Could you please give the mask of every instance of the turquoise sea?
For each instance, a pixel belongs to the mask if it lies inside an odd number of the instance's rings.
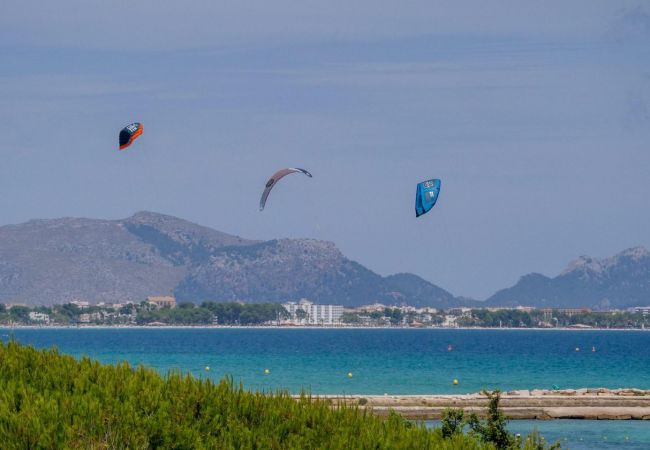
[[[56,346],[63,352],[76,356],[87,355],[107,363],[126,360],[134,364],[144,364],[163,372],[176,369],[215,379],[228,375],[249,388],[265,390],[286,389],[295,392],[305,389],[314,393],[385,394],[469,393],[485,388],[505,390],[560,387],[565,388],[596,387],[634,387],[650,389],[650,331],[476,330],[418,329],[278,329],[264,328],[174,329],[170,328],[148,329],[24,329],[0,330],[0,339],[7,341],[12,334],[17,341],[39,347]],[[577,421],[531,422],[512,422],[512,429],[523,433],[537,426],[548,439],[569,439],[565,448],[650,448],[650,422],[602,422]],[[456,387],[452,382],[454,377],[460,381]]]
[[[580,450],[614,450],[618,449],[631,450],[650,450],[650,425],[645,421],[603,421],[575,420],[538,421],[530,420],[522,420],[520,421],[511,421],[508,425],[509,430],[524,436],[536,428],[547,442],[561,442],[561,449]],[[428,426],[437,426],[437,422],[428,422]]]

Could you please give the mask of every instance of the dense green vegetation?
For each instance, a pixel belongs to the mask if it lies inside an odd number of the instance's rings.
[[[513,309],[503,309],[490,311],[486,309],[473,309],[470,313],[460,317],[457,322],[459,326],[504,327],[565,327],[580,325],[585,325],[597,328],[633,328],[650,327],[650,316],[645,316],[641,313],[625,312],[585,312],[569,314],[556,310],[546,311],[538,309],[530,311]]]
[[[650,316],[645,316],[641,313],[623,312],[590,312],[575,314],[570,316],[566,314],[558,313],[553,314],[551,320],[551,325],[563,327],[581,324],[599,328],[633,328],[650,327]]]
[[[364,319],[368,319],[373,323],[380,325],[397,325],[404,321],[405,316],[399,308],[385,308],[382,310],[377,310],[366,313],[352,312],[347,312],[343,314],[341,320],[346,323],[362,323]]]
[[[218,323],[223,324],[231,324],[250,325],[259,324],[276,321],[282,318],[288,317],[288,313],[284,307],[280,304],[274,303],[264,303],[244,304],[233,302],[224,303],[210,302],[204,302],[201,306],[211,311],[218,319]]]
[[[521,310],[510,309],[506,309],[491,311],[484,309],[473,309],[470,314],[465,315],[459,318],[457,322],[460,326],[504,327],[516,328],[521,327],[529,327],[538,326],[544,319],[543,313],[539,310],[529,312]]]
[[[136,324],[148,324],[154,322],[176,325],[205,325],[209,324],[232,325],[256,325],[276,322],[288,314],[282,305],[274,303],[244,304],[233,302],[222,303],[212,302],[203,302],[199,307],[190,302],[182,302],[175,308],[164,308],[160,309],[144,304],[139,309],[136,320]]]
[[[341,318],[342,323],[358,325],[387,326],[395,326],[412,325],[417,323],[430,326],[439,326],[444,320],[444,311],[440,311],[436,313],[417,313],[414,311],[404,311],[399,308],[392,308],[388,307],[380,310],[369,311],[367,312],[352,311],[344,312]]]
[[[4,450],[69,448],[88,449],[200,449],[207,448],[230,449],[308,449],[312,448],[343,449],[442,449],[545,448],[532,441],[520,443],[510,437],[505,448],[487,434],[454,432],[444,437],[441,429],[427,430],[423,425],[410,423],[393,414],[385,421],[355,407],[331,404],[305,395],[296,400],[285,393],[268,394],[248,392],[226,379],[216,383],[177,373],[162,377],[155,371],[141,367],[133,368],[126,363],[115,365],[103,365],[86,357],[79,360],[60,354],[55,350],[38,350],[11,342],[0,345],[0,441]]]
[[[147,302],[142,302],[138,304],[131,304],[123,306],[117,310],[111,307],[94,305],[81,308],[77,304],[70,303],[48,307],[40,306],[32,308],[24,306],[13,306],[9,308],[0,303],[0,324],[16,323],[21,324],[42,324],[46,322],[30,319],[29,314],[33,312],[45,314],[49,317],[49,322],[63,325],[90,324],[118,325],[132,324],[145,325],[155,323],[159,323],[171,325],[257,325],[276,322],[288,314],[282,305],[275,303],[244,304],[235,302],[220,303],[214,302],[203,302],[200,306],[190,302],[182,302],[175,308],[159,308]]]

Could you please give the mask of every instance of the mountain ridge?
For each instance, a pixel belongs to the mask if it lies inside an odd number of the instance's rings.
[[[350,306],[377,302],[402,303],[439,307],[456,305],[454,295],[414,275],[412,279],[419,289],[396,286],[396,278],[383,277],[344,256],[333,242],[310,239],[277,239],[266,241],[252,240],[225,233],[172,216],[141,210],[128,218],[110,220],[67,217],[58,219],[38,219],[19,224],[0,227],[0,303],[49,304],[81,299],[93,302],[140,301],[150,295],[173,294],[180,300],[200,301],[207,300],[223,301],[240,300],[253,302],[294,300],[308,298],[319,303],[335,303]]]
[[[0,226],[0,303],[49,304],[81,299],[96,302],[140,301],[148,296],[174,294],[179,300],[200,301],[282,301],[308,298],[318,303],[333,303],[348,306],[377,303],[445,308],[464,306],[475,307],[586,307],[602,309],[650,305],[650,252],[643,246],[632,247],[607,258],[595,258],[583,255],[570,262],[562,272],[554,277],[533,273],[522,276],[515,285],[500,290],[484,301],[458,297],[410,272],[382,276],[348,258],[331,242],[312,239],[290,239],[254,240],[226,233],[173,216],[141,210],[126,219],[96,219],[69,217],[54,219],[34,219],[23,223]]]
[[[512,287],[500,290],[486,300],[485,306],[522,306],[545,307],[587,307],[598,310],[650,305],[650,253],[644,246],[636,246],[622,251],[610,257],[600,258],[581,256],[570,262],[560,274],[553,278],[537,273],[525,275]]]

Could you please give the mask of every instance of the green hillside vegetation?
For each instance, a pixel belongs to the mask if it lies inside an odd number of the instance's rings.
[[[330,403],[313,399],[306,395],[297,400],[284,393],[252,393],[226,379],[216,383],[175,372],[163,377],[153,370],[142,367],[132,368],[127,363],[104,365],[88,358],[77,359],[61,354],[56,350],[40,350],[10,342],[0,345],[0,440],[3,449],[49,449],[60,448],[83,449],[208,449],[309,449],[313,448],[342,449],[440,449],[545,448],[538,437],[524,443],[500,435],[500,441],[491,441],[491,434],[474,425],[469,435],[457,430],[426,429],[423,425],[410,423],[393,414],[386,421],[352,406],[333,407]],[[485,421],[486,431],[495,425]]]

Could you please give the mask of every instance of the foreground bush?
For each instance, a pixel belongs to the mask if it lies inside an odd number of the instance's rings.
[[[500,397],[501,393],[498,390],[491,392],[485,390],[481,393],[487,397],[488,401],[485,420],[481,420],[474,412],[466,418],[463,409],[448,408],[443,412],[440,432],[445,439],[463,433],[466,424],[470,429],[470,435],[477,437],[482,442],[492,444],[496,450],[503,450],[524,448],[526,450],[560,450],[560,442],[548,446],[536,430],[529,434],[523,442],[519,435],[515,436],[506,427],[508,419],[499,408]]]
[[[55,350],[39,350],[13,343],[0,344],[0,449],[35,449],[66,448],[91,449],[136,449],[159,448],[190,449],[214,448],[223,449],[307,449],[312,448],[335,449],[491,449],[493,445],[457,432],[445,439],[440,430],[427,430],[423,425],[414,425],[393,414],[388,420],[382,420],[354,407],[332,408],[330,404],[304,396],[297,401],[284,393],[269,395],[249,392],[227,380],[215,383],[174,372],[163,378],[155,371],[141,367],[133,368],[126,363],[115,365],[103,365],[86,357],[79,360],[60,354]]]

